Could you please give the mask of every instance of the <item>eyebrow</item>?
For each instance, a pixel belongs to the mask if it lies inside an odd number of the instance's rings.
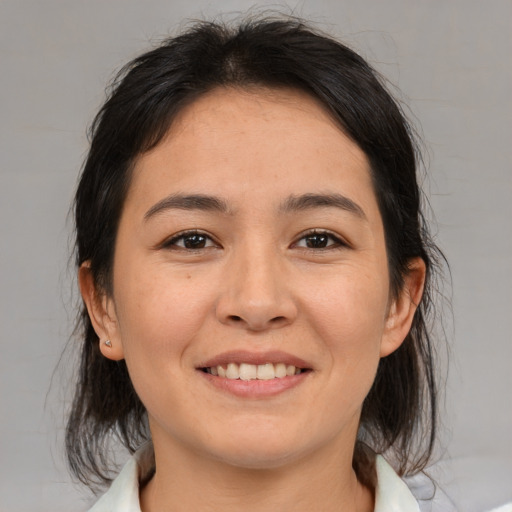
[[[184,194],[172,194],[153,205],[144,215],[144,221],[160,213],[170,209],[189,210],[197,210],[224,213],[229,213],[230,210],[226,202],[219,198],[212,196],[200,194],[182,195]]]
[[[355,202],[352,199],[337,193],[318,194],[308,193],[297,196],[291,196],[282,203],[280,209],[283,213],[287,213],[327,207],[337,208],[353,214],[362,219],[366,220],[367,218],[362,208]]]
[[[361,207],[351,199],[338,193],[317,194],[311,193],[301,195],[288,197],[279,207],[279,211],[283,213],[288,213],[326,207],[337,208],[353,214],[362,219],[366,219],[366,215]],[[180,210],[196,210],[214,212],[225,214],[232,213],[228,205],[223,199],[213,196],[202,194],[172,194],[153,205],[144,215],[144,221],[167,210],[177,209]]]

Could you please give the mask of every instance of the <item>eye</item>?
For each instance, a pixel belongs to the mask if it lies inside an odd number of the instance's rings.
[[[173,248],[189,250],[199,250],[219,246],[209,236],[204,233],[196,231],[187,231],[176,235],[164,243],[163,246],[167,248]]]
[[[300,247],[310,249],[325,249],[336,248],[342,246],[346,246],[346,243],[338,237],[331,233],[326,231],[318,231],[314,230],[305,234],[294,244],[296,247]]]

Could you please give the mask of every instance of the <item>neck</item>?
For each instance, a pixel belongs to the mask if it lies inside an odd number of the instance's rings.
[[[180,450],[156,445],[156,473],[140,493],[142,512],[154,512],[164,510],[175,512],[187,512],[191,510],[206,512],[222,510],[226,512],[243,510],[247,512],[259,512],[269,510],[289,510],[293,508],[294,512],[309,512],[316,509],[325,512],[372,512],[374,505],[373,492],[359,483],[352,468],[352,453],[333,449],[332,445],[302,458],[272,469],[256,469],[236,467],[221,461],[203,458]]]

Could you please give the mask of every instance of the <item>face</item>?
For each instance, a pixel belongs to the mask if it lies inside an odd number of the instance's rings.
[[[112,295],[104,299],[93,319],[99,335],[112,341],[112,349],[102,345],[104,355],[113,359],[125,358],[134,387],[147,409],[154,442],[159,445],[243,467],[275,467],[324,450],[353,448],[363,401],[372,384],[380,358],[394,350],[403,339],[411,322],[410,302],[391,299],[383,227],[365,155],[338,127],[314,100],[298,91],[243,91],[220,88],[201,97],[181,112],[164,140],[137,160],[120,222],[115,251]]]

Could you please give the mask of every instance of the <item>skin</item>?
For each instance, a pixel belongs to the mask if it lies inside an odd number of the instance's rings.
[[[181,111],[163,142],[138,158],[120,222],[115,251],[112,295],[96,288],[86,262],[78,273],[82,293],[100,340],[111,339],[112,348],[101,343],[102,354],[113,360],[125,359],[136,390],[147,409],[155,450],[157,473],[141,493],[142,511],[268,510],[325,511],[373,511],[373,491],[358,484],[351,464],[362,404],[372,384],[380,358],[396,350],[406,336],[422,292],[425,270],[422,260],[413,260],[400,297],[391,298],[383,227],[365,154],[345,135],[315,100],[297,91],[215,89]],[[306,361],[310,370],[298,385],[269,397],[240,397],[218,389],[196,368],[205,361],[231,349],[257,353],[278,349]],[[160,207],[163,199],[176,194],[206,194],[222,200],[226,211]],[[283,209],[283,203],[305,194],[340,194],[357,206],[351,210],[333,205]],[[196,237],[178,238],[186,230],[197,230]],[[200,241],[197,250],[185,247],[193,241]]]

